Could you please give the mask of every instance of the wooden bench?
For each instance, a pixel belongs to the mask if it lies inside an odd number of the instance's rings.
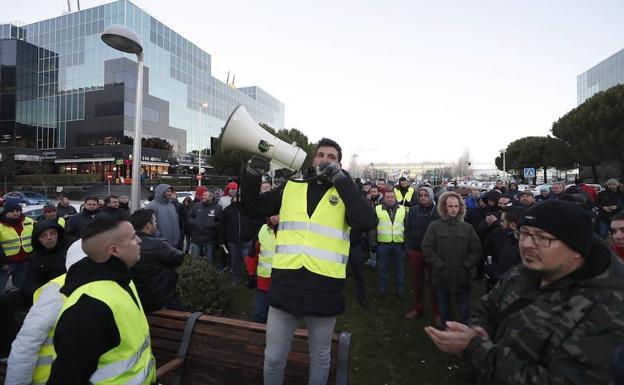
[[[183,332],[192,313],[165,310],[153,313],[148,316],[153,352],[157,361],[157,370],[158,383],[171,384],[176,370],[184,371],[180,384],[194,385],[205,384],[261,384],[263,380],[263,368],[265,341],[265,325],[239,320],[203,315],[198,318],[193,328],[189,346],[185,358],[177,356]],[[285,385],[307,384],[309,365],[307,330],[297,329],[292,343],[285,374]],[[332,337],[331,367],[328,384],[347,385],[348,375],[350,333],[343,332]]]
[[[147,317],[150,327],[152,349],[157,362],[157,379],[160,384],[174,384],[176,375],[178,384],[193,385],[262,384],[265,338],[265,325],[239,320],[197,314],[194,324],[188,320],[195,316],[191,313],[168,310],[153,312]],[[309,363],[307,330],[297,329],[293,339],[285,373],[285,385],[307,385]],[[349,350],[351,333],[334,334],[332,339],[331,366],[328,384],[347,385],[348,379]],[[188,349],[180,349],[185,329],[189,331],[189,340]],[[4,382],[6,371],[6,364],[0,364],[0,384]]]

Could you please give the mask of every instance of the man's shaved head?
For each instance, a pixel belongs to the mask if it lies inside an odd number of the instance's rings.
[[[99,217],[86,228],[83,234],[82,241],[82,247],[87,256],[95,262],[100,263],[106,262],[112,255],[122,260],[129,268],[138,262],[140,256],[138,244],[140,243],[132,226],[128,221],[117,216],[104,216]]]

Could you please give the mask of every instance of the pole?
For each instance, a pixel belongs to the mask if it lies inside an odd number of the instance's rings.
[[[506,163],[506,151],[503,151],[502,156],[503,154],[503,169],[504,173],[503,177],[504,183],[507,183]]]
[[[110,180],[107,176],[108,186],[108,196],[112,195],[111,194],[111,191]]]
[[[143,75],[143,52],[137,54],[137,80],[136,85],[135,128],[133,148],[132,176],[131,193],[131,211],[134,212],[140,208],[141,171],[142,121]]]
[[[199,114],[199,118],[198,139],[198,172],[197,176],[201,176],[201,168],[202,160],[201,155],[202,151],[201,146],[201,137],[202,115],[202,106],[200,103]],[[201,178],[197,177],[198,182],[198,186],[201,186],[202,183]]]

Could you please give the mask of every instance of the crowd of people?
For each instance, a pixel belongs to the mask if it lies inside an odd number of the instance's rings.
[[[228,183],[223,191],[213,186],[198,186],[194,196],[178,202],[176,190],[165,183],[157,186],[147,206],[130,213],[127,196],[87,197],[78,212],[64,196],[57,205],[46,205],[37,221],[23,215],[21,205],[7,199],[0,215],[0,358],[8,357],[7,384],[151,383],[155,377],[146,314],[159,309],[185,309],[176,292],[177,272],[185,256],[204,259],[218,271],[229,276],[232,286],[245,284],[256,291],[253,307],[253,321],[267,324],[264,384],[282,384],[292,336],[300,320],[306,321],[309,336],[310,384],[326,384],[329,372],[331,339],[337,316],[345,310],[344,286],[348,270],[355,280],[357,301],[364,310],[371,308],[364,269],[377,271],[377,298],[382,301],[391,293],[401,301],[412,290],[413,307],[404,315],[407,321],[428,314],[432,325],[424,331],[441,351],[458,354],[474,365],[478,378],[485,383],[539,384],[552,382],[600,384],[613,383],[624,340],[624,194],[618,181],[610,179],[599,194],[579,180],[570,188],[559,182],[535,195],[530,191],[518,191],[518,184],[498,181],[492,190],[459,190],[447,181],[438,186],[412,184],[403,176],[395,185],[383,179],[368,181],[354,180],[340,165],[342,150],[336,142],[324,138],[318,143],[311,167],[300,180],[289,180],[277,187],[266,181],[267,160],[252,158],[241,180]],[[476,306],[471,300],[472,288],[484,284],[487,293]],[[15,321],[19,313],[27,312],[20,329]],[[430,293],[430,311],[426,311],[424,295]],[[410,277],[411,290],[406,289],[406,274]]]

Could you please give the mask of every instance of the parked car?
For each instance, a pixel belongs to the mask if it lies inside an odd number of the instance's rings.
[[[27,205],[44,205],[50,203],[50,199],[43,195],[39,193],[28,191],[23,192],[21,191],[15,191],[7,193],[3,196],[4,200],[11,199],[16,201],[19,203],[23,203]]]
[[[190,197],[193,200],[195,197],[195,192],[189,191],[178,191],[176,192],[177,196],[177,200],[181,203],[183,203],[183,202],[186,197]]]
[[[43,209],[45,205],[30,205],[23,208],[22,212],[25,216],[35,220],[42,215],[43,215]]]

